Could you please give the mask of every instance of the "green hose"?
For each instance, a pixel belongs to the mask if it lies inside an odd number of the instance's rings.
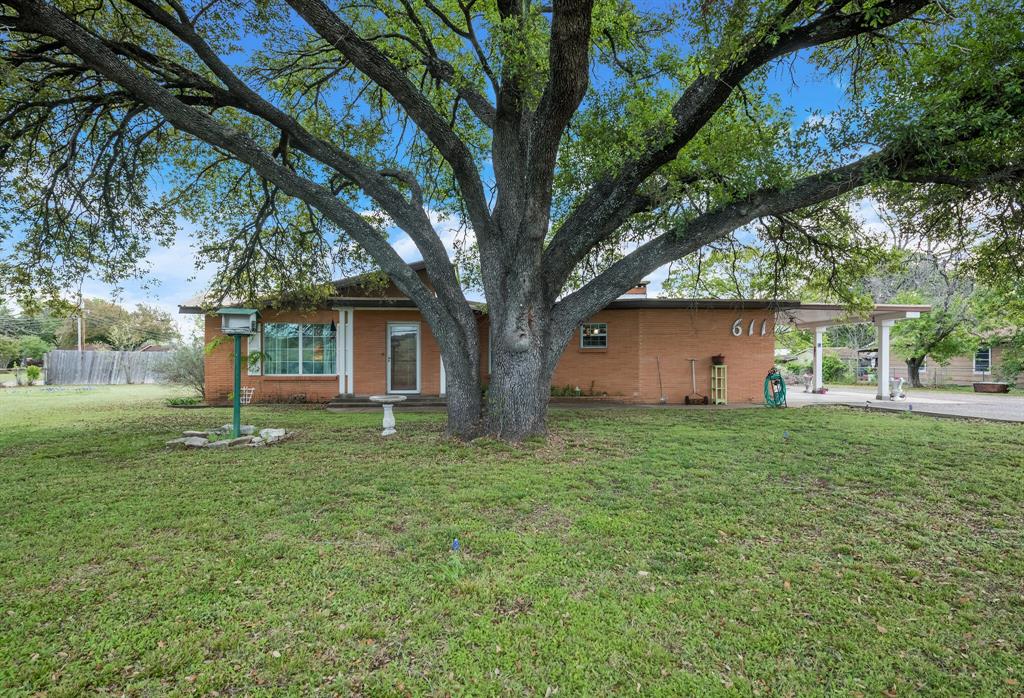
[[[786,386],[783,377],[777,368],[773,367],[764,380],[764,392],[765,404],[770,407],[786,407]]]

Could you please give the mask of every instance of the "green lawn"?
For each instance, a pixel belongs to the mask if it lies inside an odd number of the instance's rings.
[[[1024,428],[828,409],[702,411],[593,409],[553,412],[551,440],[515,448],[491,442],[460,445],[442,439],[442,414],[398,412],[399,436],[383,443],[377,413],[333,414],[302,406],[248,409],[246,422],[299,429],[297,439],[272,448],[222,451],[166,451],[162,444],[182,429],[223,424],[228,409],[174,410],[163,407],[161,388],[127,387],[80,392],[2,391],[0,402],[0,694],[180,694],[505,695],[815,695],[1019,695],[1024,686]],[[464,550],[449,552],[456,535]]]

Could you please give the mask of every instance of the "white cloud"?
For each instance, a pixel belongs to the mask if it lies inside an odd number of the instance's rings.
[[[398,239],[391,242],[392,246],[405,262],[416,262],[420,257],[419,251],[409,236],[405,233],[401,233]]]

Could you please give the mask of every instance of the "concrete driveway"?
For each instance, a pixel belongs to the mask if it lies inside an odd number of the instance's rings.
[[[1024,422],[1024,392],[1019,390],[1006,394],[991,394],[906,388],[907,399],[892,401],[875,400],[875,386],[837,386],[829,388],[829,392],[823,395],[804,393],[801,385],[788,386],[787,400],[790,406],[797,407],[824,404],[838,404],[863,407],[876,410],[905,411],[936,416],[985,419],[989,420],[1013,422]]]

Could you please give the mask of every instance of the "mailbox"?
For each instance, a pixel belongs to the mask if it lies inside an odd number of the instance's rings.
[[[224,335],[231,335],[249,336],[257,333],[259,313],[254,309],[226,307],[217,311],[222,320],[221,330]]]

